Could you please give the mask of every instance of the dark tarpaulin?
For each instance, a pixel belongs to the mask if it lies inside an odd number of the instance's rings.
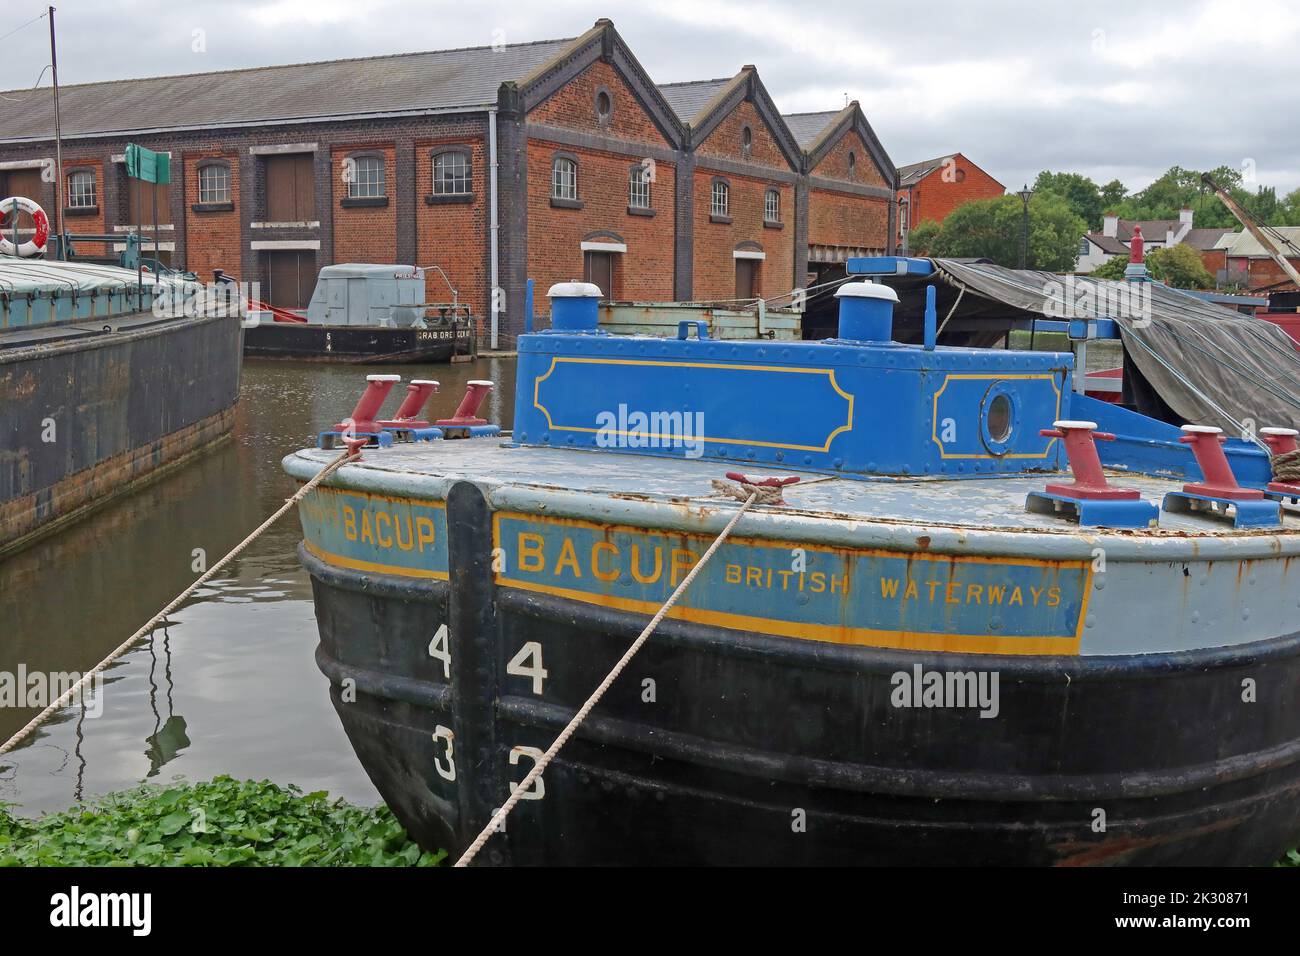
[[[1052,319],[1115,318],[1126,350],[1126,381],[1135,368],[1145,382],[1126,382],[1126,396],[1141,393],[1145,385],[1156,393],[1138,401],[1139,410],[1171,421],[1219,426],[1231,437],[1266,426],[1296,427],[1300,420],[1300,355],[1293,340],[1277,325],[1221,307],[1156,282],[1133,283],[1010,269],[992,264],[935,259],[938,278],[962,292],[962,312],[972,296]],[[940,323],[947,313],[940,307]]]

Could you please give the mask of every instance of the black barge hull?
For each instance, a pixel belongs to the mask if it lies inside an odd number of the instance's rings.
[[[72,521],[121,492],[187,460],[228,434],[234,422],[240,379],[240,323],[225,317],[159,318],[143,313],[67,325],[11,330],[0,334],[0,555],[13,550]]]
[[[468,328],[434,328],[422,329],[393,327],[333,326],[280,322],[262,322],[245,330],[244,353],[252,358],[371,364],[440,363],[450,361],[455,354],[469,354],[471,347],[471,334]]]
[[[842,646],[666,620],[542,777],[543,792],[522,800],[477,860],[500,865],[674,864],[1033,865],[1267,865],[1300,836],[1300,633],[1237,647],[1179,653],[1099,657],[958,655]],[[423,847],[462,851],[642,628],[645,617],[494,585],[489,512],[478,488],[462,482],[449,492],[447,521],[452,581],[417,580],[326,564],[304,546],[300,555],[312,578],[321,641],[317,659],[354,750],[388,805]],[[999,719],[985,720],[977,709],[892,706],[898,675],[918,668],[997,673]],[[531,640],[545,647],[544,695],[529,692],[534,661],[510,661]],[[431,642],[445,624],[454,636],[455,655],[445,664],[431,654]]]

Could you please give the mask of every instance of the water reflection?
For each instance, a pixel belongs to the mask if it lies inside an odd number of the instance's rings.
[[[196,780],[222,772],[326,790],[366,804],[379,799],[357,763],[328,701],[327,684],[313,663],[316,635],[309,580],[295,557],[301,529],[288,515],[169,617],[168,623],[104,672],[102,707],[71,706],[52,719],[16,751],[0,759],[0,801],[16,803],[24,813],[59,808],[101,792],[179,773]],[[244,367],[239,416],[231,440],[160,481],[112,502],[87,519],[0,562],[0,671],[80,672],[90,668],[193,580],[197,548],[210,565],[292,494],[295,484],[281,471],[280,460],[350,413],[368,374],[394,368],[248,362]],[[510,428],[514,385],[514,360],[495,358],[465,364],[403,367],[402,378],[434,378],[443,384],[427,411],[432,418],[452,415],[469,379],[491,379],[497,384],[483,417]],[[0,739],[6,739],[37,711],[0,707]]]

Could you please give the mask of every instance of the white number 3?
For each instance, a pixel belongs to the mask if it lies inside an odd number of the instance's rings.
[[[454,734],[450,729],[438,724],[432,737],[435,743],[440,740],[445,741],[446,747],[445,759],[446,763],[444,767],[442,759],[435,756],[435,767],[440,776],[446,780],[454,782],[456,778],[456,769],[453,756],[454,748]]]

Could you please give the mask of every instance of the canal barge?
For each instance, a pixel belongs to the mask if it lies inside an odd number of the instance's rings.
[[[455,355],[468,355],[474,348],[474,320],[455,294],[449,303],[426,303],[425,269],[405,265],[337,264],[322,269],[306,310],[277,309],[259,302],[251,303],[244,342],[244,353],[253,358],[344,363],[387,364],[436,363],[451,361]]]
[[[1258,441],[1226,440],[1214,424],[1172,424],[1078,393],[1072,354],[938,346],[933,290],[918,343],[893,341],[893,289],[857,280],[841,288],[838,337],[817,343],[717,342],[684,322],[677,338],[616,337],[597,330],[597,292],[578,283],[553,288],[552,329],[520,338],[513,434],[500,437],[374,421],[391,380],[375,380],[343,428],[364,449],[303,500],[301,560],[312,578],[320,641],[316,657],[355,752],[389,806],[420,844],[458,853],[472,841],[721,531],[766,475],[800,479],[752,506],[620,677],[477,857],[492,864],[1153,864],[1264,865],[1300,835],[1300,487],[1287,477],[1296,460],[1294,418],[1269,420]],[[934,263],[896,259],[853,260],[848,271],[877,277],[923,271],[940,285]],[[339,454],[327,440],[284,459],[288,474],[305,482]],[[416,414],[421,385],[412,384],[398,421]],[[1234,418],[1254,407],[1245,388]],[[1300,381],[1288,366],[1275,381]]]
[[[190,284],[145,271],[83,262],[0,256],[0,555],[69,522],[126,489],[184,461],[230,433],[239,396],[241,328],[237,310],[195,311],[179,307]]]

